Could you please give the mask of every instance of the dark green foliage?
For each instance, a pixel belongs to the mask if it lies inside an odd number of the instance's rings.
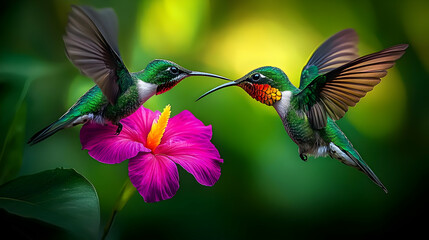
[[[25,102],[22,102],[17,111],[8,131],[6,132],[4,141],[2,147],[0,151],[0,185],[5,182],[15,177],[18,173],[20,169],[22,163],[23,151],[25,142],[25,126],[27,110]]]
[[[100,221],[100,213],[97,193],[91,183],[73,169],[56,169],[42,172],[17,178],[0,186],[0,207],[13,214],[23,217],[36,219],[61,228],[73,235],[82,237],[86,239],[95,238],[98,233],[98,229]]]

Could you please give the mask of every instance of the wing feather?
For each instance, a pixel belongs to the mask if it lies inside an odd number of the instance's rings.
[[[310,58],[308,62],[304,67],[302,71],[300,85],[299,89],[304,89],[316,76],[322,75],[343,65],[357,58],[358,57],[357,48],[358,37],[356,33],[353,29],[346,29],[339,32],[332,36],[321,45],[317,48]]]
[[[123,93],[132,83],[132,79],[119,54],[117,39],[117,20],[116,15],[112,9],[104,9],[98,10],[85,6],[72,6],[72,10],[70,14],[64,38],[66,53],[71,62],[85,75],[93,79],[111,104],[115,104],[120,93]],[[119,79],[118,73],[126,73],[121,75],[121,79]]]
[[[326,126],[321,124],[326,122],[326,120],[316,119],[320,117],[325,119],[326,115],[335,120],[342,118],[348,110],[348,108],[356,105],[360,100],[363,97],[376,86],[387,73],[387,69],[393,67],[395,63],[405,52],[408,46],[407,44],[400,44],[375,53],[358,58],[327,73],[316,78],[299,93],[300,103],[302,109],[308,109],[306,113],[312,126],[316,129]],[[321,108],[326,114],[319,114]],[[310,101],[304,102],[304,99],[310,99]],[[316,97],[309,98],[309,94]],[[317,105],[315,110],[313,105]]]

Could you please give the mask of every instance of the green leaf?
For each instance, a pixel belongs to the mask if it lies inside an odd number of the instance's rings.
[[[22,89],[18,99],[17,98],[14,114],[9,127],[5,136],[4,140],[0,149],[0,184],[12,179],[17,175],[22,164],[23,153],[25,132],[26,112],[27,114],[25,98],[27,94],[29,86],[31,81],[27,80],[20,88]],[[6,119],[9,111],[9,109],[2,109],[2,113],[5,113],[5,117]],[[0,97],[3,100],[4,95]],[[1,123],[5,124],[2,119]],[[9,102],[8,106],[11,105]]]
[[[26,103],[22,102],[21,106],[20,106],[15,115],[11,125],[5,139],[2,147],[0,150],[0,185],[7,181],[15,177],[18,173],[22,164],[23,152],[24,145],[25,141],[25,134],[26,108]]]
[[[9,212],[23,217],[36,219],[59,227],[71,233],[75,236],[80,238],[91,239],[97,238],[100,221],[100,213],[98,196],[94,188],[91,183],[73,169],[56,169],[41,172],[36,174],[20,177],[0,186],[0,208],[3,208]]]

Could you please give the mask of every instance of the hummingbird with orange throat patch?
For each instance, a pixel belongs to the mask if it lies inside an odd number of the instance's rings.
[[[245,90],[251,97],[262,103],[275,108],[283,123],[285,130],[293,141],[298,145],[300,158],[306,162],[308,156],[320,157],[327,156],[340,161],[345,164],[356,168],[364,173],[387,193],[387,189],[362,158],[335,122],[343,117],[350,107],[355,106],[359,101],[363,97],[376,86],[387,73],[387,69],[393,67],[396,61],[401,58],[408,46],[407,44],[400,44],[359,58],[357,51],[358,36],[353,29],[346,29],[335,34],[318,47],[302,70],[299,89],[295,87],[289,80],[286,74],[280,68],[268,66],[255,69],[237,80],[223,84],[203,94],[199,99],[220,89],[231,86],[238,86]]]
[[[70,61],[85,75],[91,78],[97,84],[87,92],[62,116],[57,120],[31,137],[28,143],[35,144],[45,139],[60,130],[71,127],[91,121],[103,124],[108,121],[118,126],[116,134],[120,134],[122,127],[120,120],[136,111],[146,101],[153,96],[161,94],[171,89],[185,78],[192,76],[205,76],[229,80],[226,78],[213,74],[188,70],[171,61],[165,60],[155,60],[149,63],[141,72],[129,72],[125,66],[119,53],[117,40],[118,30],[118,24],[115,12],[110,8],[97,10],[86,6],[73,6],[68,18],[65,36],[63,38],[65,45],[66,54]]]

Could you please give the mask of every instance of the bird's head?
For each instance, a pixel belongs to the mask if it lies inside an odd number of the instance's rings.
[[[289,81],[285,73],[281,69],[274,67],[267,66],[265,67],[258,68],[252,71],[240,78],[234,81],[223,84],[217,87],[210,90],[198,98],[198,100],[213,92],[226,87],[233,86],[238,86],[245,90],[250,96],[260,102],[270,106],[281,99],[282,95],[281,91],[292,90],[293,85]]]
[[[142,72],[140,72],[138,78],[142,79],[146,82],[157,85],[156,94],[157,95],[164,93],[171,89],[181,81],[185,78],[192,76],[204,76],[218,78],[228,80],[227,78],[213,74],[203,72],[193,71],[187,69],[171,61],[165,60],[152,60]]]

